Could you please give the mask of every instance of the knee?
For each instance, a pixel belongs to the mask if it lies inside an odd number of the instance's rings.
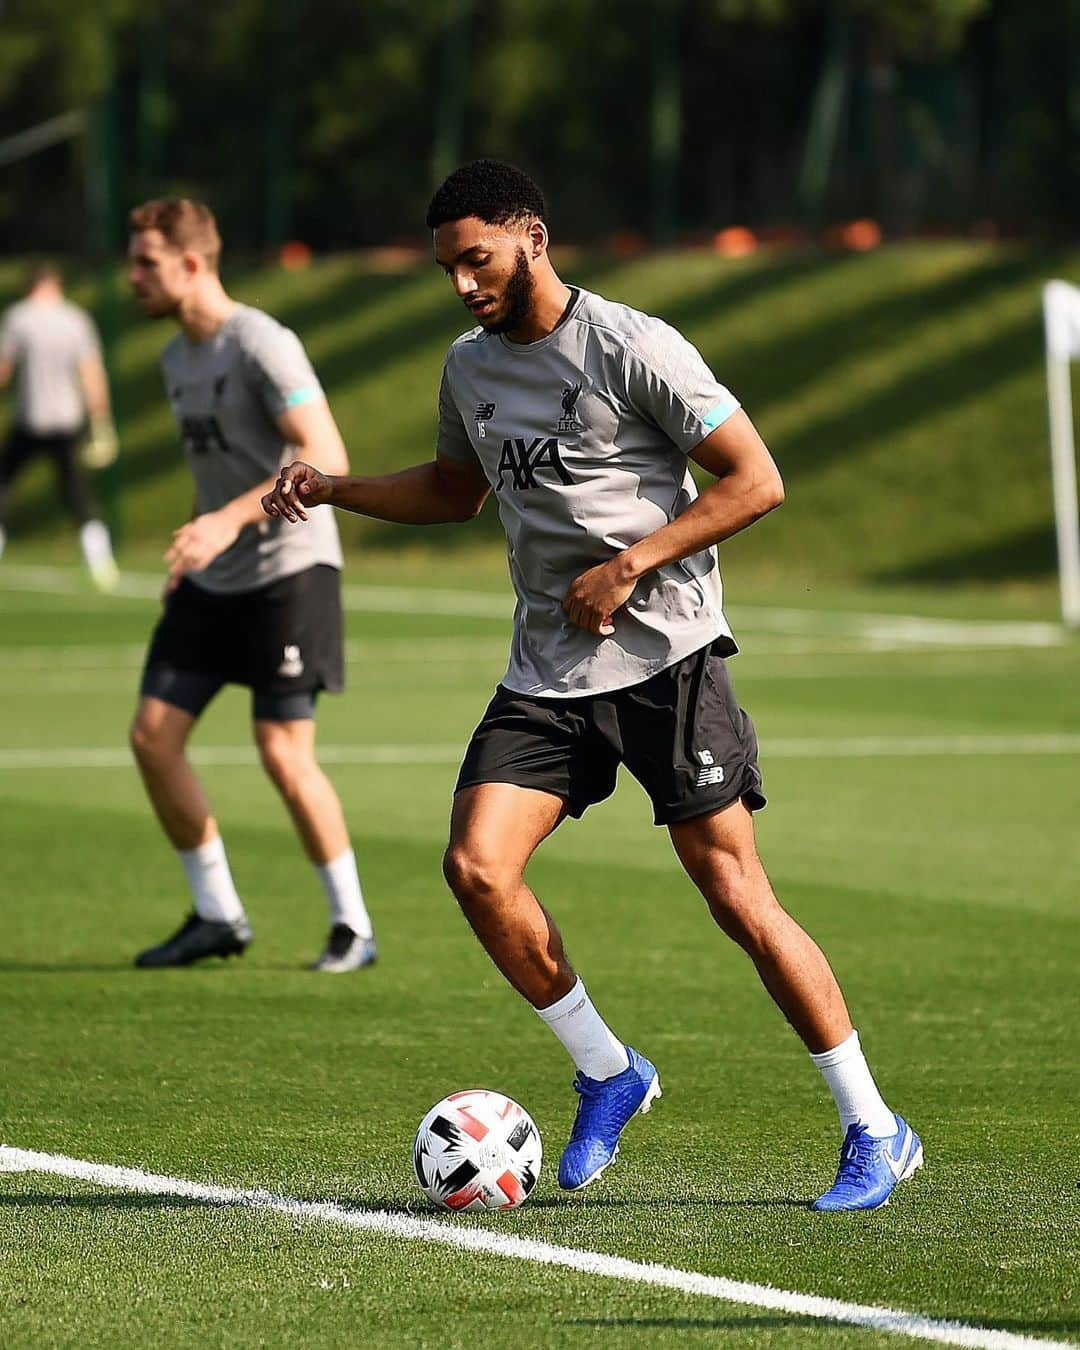
[[[144,769],[165,763],[177,757],[183,750],[182,744],[177,744],[175,737],[169,735],[166,730],[159,722],[145,716],[136,716],[129,731],[129,743],[137,761]]]
[[[258,737],[258,749],[262,766],[284,798],[290,800],[297,797],[309,767],[304,756],[298,753],[287,737],[271,734]]]
[[[747,859],[728,853],[718,853],[711,858],[704,875],[694,878],[705,897],[714,920],[724,932],[746,950],[753,951],[767,945],[770,911],[777,906],[757,858]]]
[[[444,856],[443,871],[446,881],[463,908],[482,908],[505,889],[508,881],[505,870],[490,853],[467,841],[451,842]]]

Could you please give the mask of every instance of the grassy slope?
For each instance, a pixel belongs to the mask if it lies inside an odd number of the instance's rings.
[[[752,413],[783,466],[790,492],[784,511],[726,547],[728,566],[755,583],[878,581],[901,583],[1046,580],[1054,561],[1039,306],[1039,285],[1048,275],[1076,275],[1080,255],[1050,255],[986,245],[943,243],[889,247],[871,255],[764,255],[732,263],[704,253],[660,254],[632,263],[566,258],[564,275],[667,318],[686,332]],[[429,266],[388,274],[356,259],[339,256],[298,275],[267,268],[228,278],[238,297],[276,313],[300,331],[329,390],[358,470],[380,472],[430,453],[438,372],[445,346],[463,328],[463,313]],[[129,555],[154,550],[189,507],[190,493],[177,453],[154,362],[167,329],[141,323],[125,302],[114,372],[127,452],[125,518]],[[346,529],[364,548],[465,553],[497,548],[498,524],[490,510],[469,530],[408,531],[351,520]],[[22,527],[41,541],[51,531],[56,512],[40,472],[23,500]],[[15,282],[10,266],[0,272],[0,288]]]

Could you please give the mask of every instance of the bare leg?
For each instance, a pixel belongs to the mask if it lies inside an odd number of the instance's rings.
[[[153,696],[140,699],[130,734],[130,742],[149,797],[165,833],[175,848],[182,851],[193,850],[215,838],[219,832],[206,795],[185,753],[186,744],[196,719],[189,713]]]
[[[444,874],[467,919],[488,954],[509,983],[537,1009],[549,1008],[570,991],[577,978],[566,956],[558,927],[523,879],[524,868],[538,845],[555,829],[567,813],[563,799],[548,793],[503,783],[488,783],[460,790],[454,798],[450,842],[444,860]]]
[[[811,1053],[821,1053],[838,1045],[852,1034],[852,1026],[841,990],[826,959],[817,945],[778,903],[755,847],[752,813],[741,800],[719,812],[670,826],[670,834],[680,861],[705,898],[718,925],[744,949],[754,963],[763,984]]]
[[[260,720],[255,722],[255,736],[263,766],[280,793],[294,823],[308,858],[318,867],[341,856],[350,846],[344,814],[336,791],[317,762],[315,755],[315,723],[311,718],[280,722]]]

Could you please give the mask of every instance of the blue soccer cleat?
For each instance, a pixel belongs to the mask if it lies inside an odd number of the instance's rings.
[[[617,1157],[621,1132],[634,1114],[648,1112],[653,1101],[662,1095],[656,1066],[628,1045],[629,1066],[624,1072],[604,1080],[594,1080],[579,1072],[573,1085],[580,1098],[571,1136],[561,1158],[558,1175],[559,1186],[565,1190],[580,1190],[595,1180]]]
[[[811,1208],[816,1211],[872,1210],[887,1205],[892,1193],[900,1182],[909,1178],[923,1164],[923,1150],[920,1138],[900,1116],[896,1114],[897,1132],[891,1136],[876,1138],[869,1135],[865,1126],[853,1124],[848,1128],[841,1149],[839,1168],[833,1187],[813,1202]]]

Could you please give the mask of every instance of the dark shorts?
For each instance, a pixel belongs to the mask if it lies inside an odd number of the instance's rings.
[[[766,805],[757,758],[757,741],[751,718],[738,706],[723,657],[708,646],[638,685],[601,695],[560,699],[528,696],[499,686],[467,748],[455,790],[490,782],[504,782],[544,791],[563,798],[575,818],[613,792],[619,764],[623,762],[651,797],[656,825],[667,825],[714,812],[741,798],[754,811]]]
[[[185,578],[168,599],[149,646],[141,686],[141,695],[158,698],[198,716],[224,684],[247,685],[253,692],[253,716],[259,720],[285,721],[312,718],[318,691],[340,692],[344,686],[343,629],[339,570],[326,565],[318,565],[258,589],[225,595],[208,592]]]

